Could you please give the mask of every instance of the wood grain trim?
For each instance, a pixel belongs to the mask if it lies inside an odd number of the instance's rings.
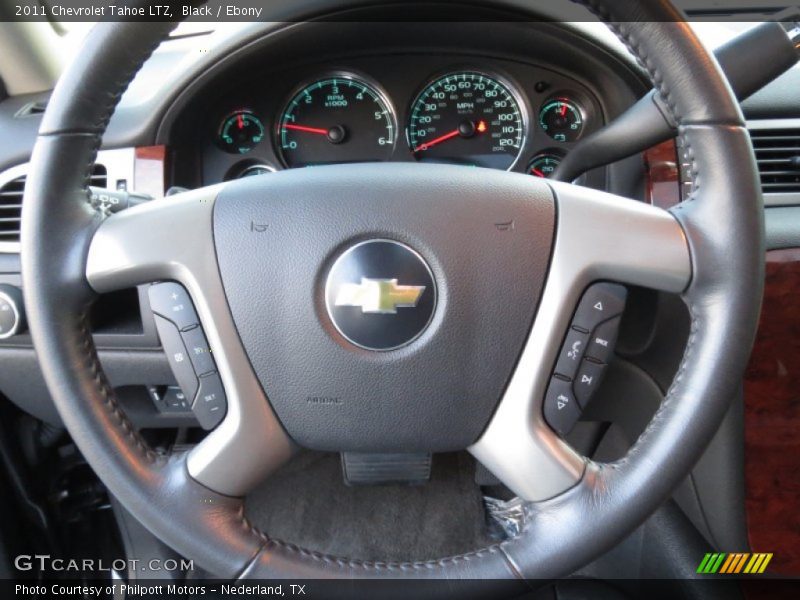
[[[774,552],[769,571],[784,575],[800,576],[800,248],[769,251],[766,257],[766,283],[761,318],[753,352],[744,379],[745,403],[745,458],[746,502],[749,540],[753,552]]]
[[[165,145],[139,147],[135,149],[134,172],[134,190],[138,192],[148,194],[156,198],[164,196],[166,181],[166,162],[167,154]]]
[[[644,154],[647,187],[646,192],[646,199],[651,205],[666,209],[676,205],[681,201],[680,186],[680,174],[677,148],[674,138],[646,150]]]

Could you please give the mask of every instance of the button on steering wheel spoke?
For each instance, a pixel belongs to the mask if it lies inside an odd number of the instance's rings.
[[[552,498],[573,486],[582,476],[586,461],[560,439],[543,417],[556,427],[561,423],[568,429],[570,420],[574,421],[580,404],[570,383],[581,369],[581,360],[595,326],[591,309],[599,301],[608,309],[621,300],[606,288],[605,296],[592,299],[589,309],[582,302],[571,320],[581,295],[592,282],[605,280],[679,293],[687,287],[691,278],[691,265],[688,245],[680,224],[670,213],[635,201],[574,185],[550,182],[557,201],[558,216],[555,243],[550,269],[536,318],[520,360],[489,426],[469,451],[516,493],[527,500],[536,501]],[[546,394],[554,394],[557,398],[542,413]],[[565,378],[550,380],[555,367]],[[567,356],[574,345],[577,351],[574,357]],[[561,416],[557,411],[559,394],[561,398]],[[565,350],[559,355],[567,330]]]
[[[208,488],[229,496],[242,495],[286,460],[292,453],[292,444],[276,418],[242,347],[228,307],[218,269],[212,234],[213,203],[223,186],[212,186],[161,199],[111,216],[102,223],[94,235],[88,254],[86,276],[93,288],[100,293],[156,281],[168,281],[150,288],[150,298],[160,336],[178,382],[192,404],[195,416],[204,428],[213,429],[187,456],[187,466],[190,475]]]

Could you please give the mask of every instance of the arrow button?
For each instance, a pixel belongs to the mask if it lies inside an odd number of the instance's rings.
[[[553,377],[545,398],[543,413],[546,421],[552,429],[562,436],[570,432],[582,414],[572,390],[570,382]]]
[[[585,408],[591,396],[597,388],[606,368],[606,365],[588,360],[583,360],[574,382],[573,385],[575,396],[581,407]]]
[[[588,288],[580,302],[571,326],[590,333],[602,322],[619,315],[624,311],[627,294],[626,288],[620,285],[607,283],[597,283]]]

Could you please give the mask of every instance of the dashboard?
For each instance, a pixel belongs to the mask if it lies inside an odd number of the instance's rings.
[[[97,186],[138,191],[158,196],[171,187],[195,188],[247,176],[268,176],[274,171],[359,161],[444,162],[547,176],[578,141],[605,125],[648,89],[640,72],[601,43],[557,24],[516,22],[386,22],[368,19],[333,23],[299,22],[231,39],[231,46],[208,61],[202,60],[213,40],[200,37],[170,41],[147,63],[116,111],[96,164]],[[160,431],[192,420],[152,400],[168,396],[175,383],[159,342],[145,287],[100,297],[90,318],[104,366],[129,415],[138,425]],[[0,353],[9,368],[0,370],[0,391],[47,421],[58,421],[39,374],[27,331],[0,342]],[[631,190],[644,175],[642,156],[634,156],[627,171],[612,165],[583,175],[581,183],[642,198],[641,188]],[[24,109],[46,103],[46,96],[33,96],[8,105],[8,122],[28,135],[10,136],[11,142],[32,144],[40,116]],[[0,254],[9,266],[0,266],[0,285],[19,286],[18,254]],[[19,195],[27,170],[24,157],[3,173],[12,192]]]
[[[271,93],[260,98],[241,91],[218,100],[204,155],[208,176],[214,180],[225,180],[283,169],[351,162],[388,161],[442,162],[524,172],[543,178],[551,173],[574,142],[603,124],[603,113],[595,95],[574,79],[547,69],[506,61],[471,60],[461,56],[404,54],[309,66],[300,72],[286,71],[270,79]]]
[[[464,22],[417,22],[373,16],[334,23],[291,23],[281,28],[254,25],[231,33],[173,39],[163,44],[136,79],[114,115],[92,175],[95,186],[134,190],[160,195],[170,186],[190,188],[287,169],[359,161],[438,161],[547,176],[574,145],[618,116],[650,88],[644,75],[623,51],[567,25],[474,18],[464,9]],[[169,435],[173,428],[196,428],[194,420],[168,405],[176,384],[159,340],[145,287],[101,296],[89,318],[104,368],[130,419],[150,435]],[[768,298],[774,305],[769,350],[797,346],[786,297],[800,262],[796,248],[800,243],[800,215],[798,195],[767,194],[766,226],[773,259],[768,258]],[[643,372],[658,374],[681,356],[688,326],[670,316],[679,310],[667,300],[632,289],[632,321],[623,322],[620,345],[624,354],[642,357]],[[0,209],[18,211],[30,153],[48,93],[37,93],[0,101]],[[580,184],[655,203],[656,192],[665,187],[668,207],[677,200],[681,158],[673,142],[583,175]],[[758,131],[756,153],[768,165],[782,140],[798,138],[798,89],[800,69],[794,70],[743,104],[750,128]],[[53,424],[59,421],[40,371],[28,333],[0,341],[0,393],[28,412]],[[20,287],[18,242],[0,242],[0,285]],[[767,392],[772,372],[766,367],[751,374],[749,385],[760,390],[763,405],[777,405],[776,415],[791,398]],[[654,397],[651,381],[637,383],[643,392],[623,412],[639,418],[631,406],[643,406]],[[650,343],[668,338],[676,342],[666,353],[653,351]],[[653,316],[657,308],[667,329],[659,329]],[[782,350],[767,366],[784,359]]]
[[[293,168],[366,161],[439,162],[512,171],[547,178],[576,142],[599,129],[646,90],[639,73],[611,58],[583,38],[556,25],[506,22],[478,23],[374,23],[297,23],[270,37],[268,51],[255,44],[200,77],[172,106],[162,122],[158,140],[172,148],[173,185],[192,187]],[[582,184],[606,188],[606,168],[583,176]]]

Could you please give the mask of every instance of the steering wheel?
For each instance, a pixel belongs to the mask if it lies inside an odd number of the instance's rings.
[[[740,109],[716,63],[668,0],[585,0],[640,60],[668,105],[691,159],[692,195],[670,212],[594,190],[511,173],[442,165],[364,164],[292,170],[194,190],[104,217],[87,202],[88,176],[109,119],[123,91],[173,24],[98,23],[56,87],[42,122],[25,191],[22,227],[23,281],[31,333],[49,390],[74,441],[110,492],[161,540],[221,578],[274,577],[550,578],[568,574],[603,553],[645,520],[676,489],[712,438],[740,381],[755,332],[763,282],[763,230],[760,189],[751,146]],[[256,531],[244,517],[242,496],[290,457],[297,445],[328,451],[429,452],[466,448],[525,502],[526,523],[519,537],[462,555],[409,563],[369,562],[318,554]],[[662,406],[629,453],[616,463],[600,464],[579,455],[550,428],[542,416],[543,398],[559,346],[583,289],[599,279],[682,294],[692,319],[686,351]],[[228,401],[224,419],[191,451],[167,455],[155,452],[128,421],[99,364],[86,315],[97,294],[159,281],[181,283],[197,313]],[[359,312],[340,313],[331,308],[331,283],[341,269],[352,274],[377,263],[397,269],[398,281],[384,280],[390,295],[361,296],[360,306],[393,314],[365,333]],[[403,286],[403,276],[417,269],[428,285]],[[348,288],[351,300],[364,291]]]

